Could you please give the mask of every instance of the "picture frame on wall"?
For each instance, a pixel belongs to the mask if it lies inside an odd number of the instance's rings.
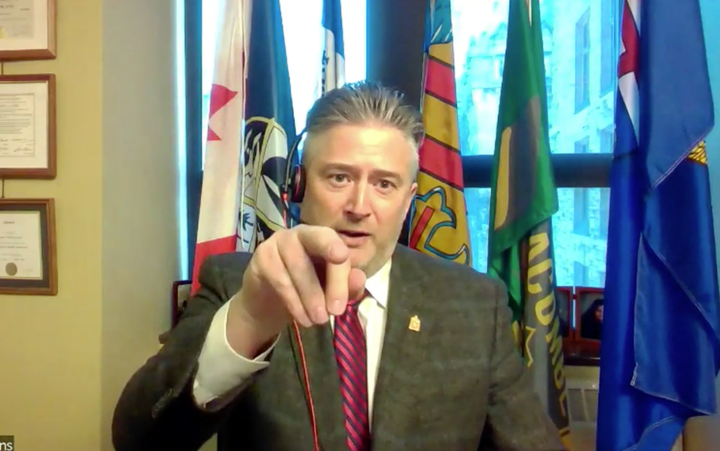
[[[55,59],[57,55],[57,0],[0,0],[0,61],[37,60]]]
[[[173,328],[176,325],[187,307],[187,304],[191,297],[192,293],[192,285],[191,280],[178,280],[173,282],[172,286],[171,313],[171,323]]]
[[[27,75],[0,75],[0,178],[51,179],[56,178],[56,87],[54,74],[29,74]]]
[[[575,319],[576,333],[576,341],[583,351],[583,352],[597,354],[599,350],[602,339],[602,333],[604,294],[604,289],[593,287],[575,287],[576,305],[576,315]]]
[[[57,283],[57,267],[55,221],[55,207],[53,199],[11,199],[1,198],[0,203],[0,294],[39,295],[56,295],[58,290]]]

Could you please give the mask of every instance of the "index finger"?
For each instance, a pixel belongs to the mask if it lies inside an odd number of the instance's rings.
[[[349,258],[349,250],[336,231],[328,227],[312,226],[297,226],[297,236],[301,244],[309,256],[314,259],[321,259],[332,265],[339,265],[345,263]]]
[[[339,315],[344,312],[349,298],[349,277],[351,269],[351,263],[350,259],[346,259],[342,264],[335,264],[327,263],[325,266],[325,285],[326,307],[328,312],[334,315]]]

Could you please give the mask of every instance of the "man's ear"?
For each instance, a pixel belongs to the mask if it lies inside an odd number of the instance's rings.
[[[417,182],[413,182],[411,186],[410,192],[405,206],[405,215],[407,215],[414,199],[417,191],[418,186]]]

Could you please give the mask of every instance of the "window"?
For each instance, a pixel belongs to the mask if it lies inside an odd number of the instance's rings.
[[[588,189],[575,189],[573,193],[574,198],[573,219],[573,233],[577,235],[587,235],[589,232],[589,225],[588,221],[589,215],[589,193]]]
[[[556,279],[558,285],[575,285],[604,286],[604,280],[609,198],[609,168],[613,144],[613,124],[614,108],[612,95],[603,95],[600,89],[590,89],[592,70],[599,71],[604,57],[609,62],[613,88],[618,48],[616,44],[610,47],[610,55],[602,53],[601,34],[593,35],[590,30],[600,30],[603,13],[591,14],[591,9],[601,6],[594,0],[541,0],[542,27],[544,43],[550,143],[558,191],[559,210],[553,218],[553,227]],[[461,149],[465,167],[466,198],[474,267],[482,272],[487,269],[487,253],[490,195],[490,169],[494,150],[501,81],[496,78],[496,60],[504,58],[508,9],[508,0],[481,2],[474,0],[453,0],[453,29],[455,41],[455,62]],[[613,7],[612,35],[617,35],[618,9]]]
[[[616,84],[616,63],[617,47],[619,39],[617,23],[619,18],[618,13],[620,0],[602,0],[601,5],[601,19],[600,24],[601,34],[600,38],[601,58],[600,81],[600,93],[603,94],[614,91]]]
[[[589,189],[574,189],[573,195],[574,197],[573,220],[573,230],[574,234],[584,236],[589,234],[589,225],[588,221],[589,215]],[[575,154],[583,154],[588,153],[589,141],[588,136],[575,143]]]
[[[574,284],[577,286],[587,286],[587,281],[588,275],[587,266],[580,262],[575,260],[574,265]]]
[[[307,112],[314,101],[315,84],[319,76],[322,40],[323,36],[321,28],[322,0],[280,0],[282,18],[296,126],[298,132],[303,129]],[[366,78],[366,0],[342,0],[341,4],[344,30],[343,34],[345,50],[346,82],[352,82]],[[220,23],[220,9],[225,0],[203,0],[202,59],[202,84],[203,102],[202,107],[203,157],[205,153],[205,135],[207,128],[210,92],[213,77],[216,36]]]
[[[601,189],[600,192],[599,219],[600,225],[607,225],[609,220],[610,191],[609,189]],[[607,227],[600,227],[600,237],[607,240]]]
[[[605,153],[612,153],[614,145],[614,127],[615,126],[611,125],[599,130],[600,142],[600,152]]]
[[[550,144],[558,191],[559,211],[553,218],[556,281],[560,285],[580,284],[602,286],[604,278],[609,196],[609,169],[613,144],[615,68],[619,50],[618,27],[621,9],[616,6],[622,0],[541,0],[542,32],[544,41]],[[479,1],[475,0],[452,0],[454,51],[460,138],[466,186],[466,197],[473,250],[473,266],[486,271],[489,214],[490,170],[494,150],[498,110],[507,33],[508,0]],[[319,53],[321,0],[281,0],[297,127],[301,129],[309,102],[315,75],[306,69],[316,61],[314,55]],[[351,81],[365,78],[366,0],[342,0],[347,79]],[[214,34],[218,27],[218,6],[225,0],[204,0],[203,4],[202,71],[203,114],[188,123],[203,123],[202,136],[206,134],[207,106],[214,59]],[[193,179],[187,184],[199,187],[199,180]],[[199,105],[188,109],[188,114],[201,109]],[[199,59],[199,50],[187,60]],[[312,32],[312,23],[317,23],[317,33]],[[192,231],[188,234],[191,245],[194,239]],[[197,205],[197,199],[187,205]]]
[[[504,58],[496,58],[494,62],[495,68],[495,77],[500,80],[502,80],[502,78],[504,67]]]
[[[577,21],[575,28],[575,110],[580,111],[588,105],[589,101],[589,85],[590,63],[590,25],[589,20],[590,12],[589,7],[580,17]]]

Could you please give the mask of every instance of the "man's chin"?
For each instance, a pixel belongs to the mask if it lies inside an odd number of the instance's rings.
[[[351,267],[359,269],[365,271],[366,268],[372,257],[368,251],[364,249],[350,249],[350,255]]]

